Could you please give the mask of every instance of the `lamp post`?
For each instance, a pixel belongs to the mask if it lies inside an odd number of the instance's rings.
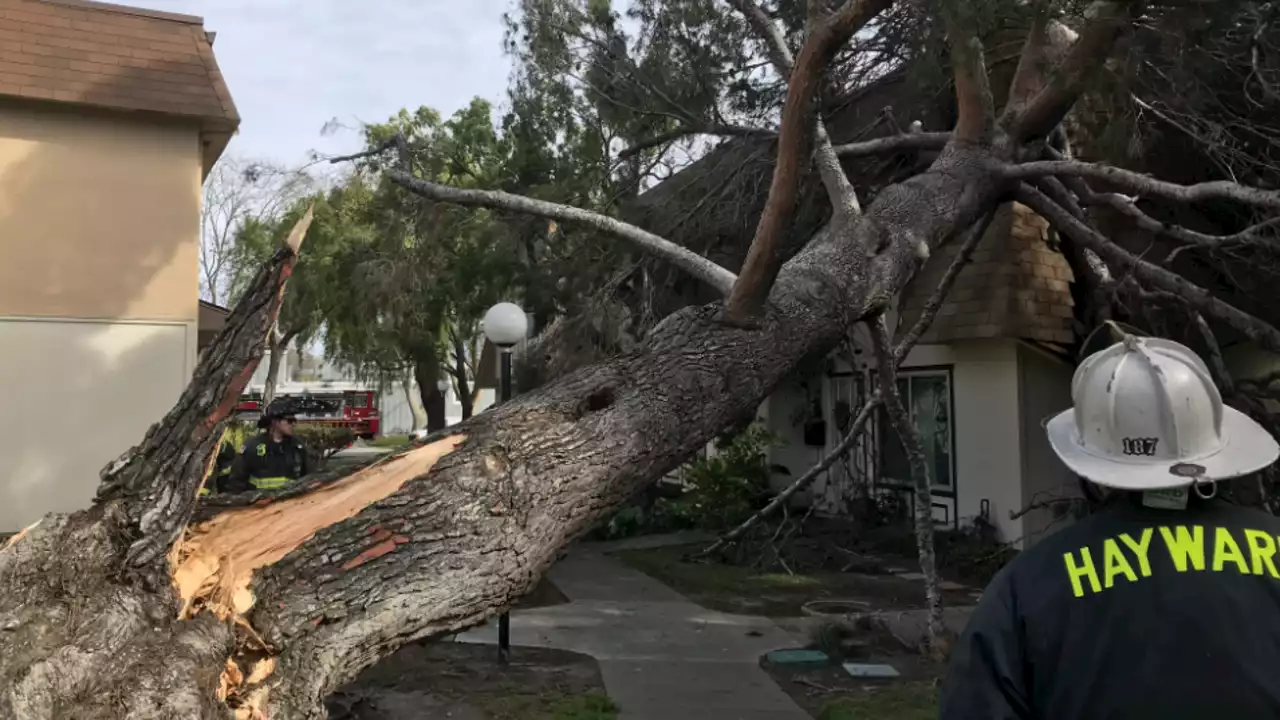
[[[500,365],[499,402],[510,401],[512,394],[512,380],[511,353],[514,346],[525,338],[528,331],[528,317],[520,306],[507,302],[495,304],[487,311],[482,321],[482,327],[487,340],[500,350]],[[509,613],[504,613],[499,617],[498,634],[499,662],[504,664],[508,661],[510,646]]]

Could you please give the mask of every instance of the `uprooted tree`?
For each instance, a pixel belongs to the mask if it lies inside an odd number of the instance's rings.
[[[671,314],[654,327],[636,350],[584,367],[430,438],[425,445],[368,465],[340,478],[312,477],[279,490],[196,501],[221,429],[262,352],[305,231],[305,218],[254,280],[173,410],[134,448],[104,469],[96,503],[88,511],[47,517],[11,539],[0,555],[0,716],[8,718],[321,718],[325,696],[404,644],[470,627],[505,609],[527,592],[567,545],[609,512],[749,412],[803,360],[831,352],[860,321],[873,323],[881,367],[889,377],[897,356],[884,331],[881,314],[932,251],[981,222],[1000,204],[1017,199],[1053,223],[1098,286],[1127,281],[1159,297],[1176,296],[1206,321],[1228,327],[1267,350],[1280,351],[1280,334],[1271,325],[1112,242],[1083,208],[1117,191],[1189,204],[1214,199],[1273,214],[1280,206],[1280,194],[1225,181],[1187,187],[1070,158],[1056,131],[1144,9],[1141,3],[1100,0],[1089,4],[1077,37],[1039,8],[1002,108],[995,107],[983,47],[961,2],[942,6],[959,116],[950,132],[913,131],[850,145],[832,145],[814,101],[827,65],[852,35],[892,14],[921,8],[888,0],[812,1],[801,45],[794,55],[772,19],[748,0],[731,2],[767,42],[772,62],[789,78],[769,196],[744,266],[736,275],[699,255],[638,227],[581,210],[494,191],[450,188],[415,176],[408,168],[387,171],[387,180],[432,200],[533,214],[611,234],[682,269],[724,299]],[[937,151],[928,169],[880,190],[864,207],[838,159],[906,147]],[[831,220],[794,257],[784,262],[780,240],[811,157],[833,209]],[[917,471],[918,493],[928,493],[928,480]],[[392,140],[387,150],[413,151]]]

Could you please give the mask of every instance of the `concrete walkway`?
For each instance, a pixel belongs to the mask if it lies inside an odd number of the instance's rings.
[[[549,578],[571,602],[552,607],[515,611],[511,616],[512,662],[519,662],[519,646],[538,646],[582,652],[597,659],[608,694],[621,710],[620,720],[809,720],[809,715],[798,707],[759,666],[760,657],[770,650],[797,646],[797,640],[766,618],[725,614],[703,609],[662,584],[608,557],[604,551],[618,546],[579,546],[550,570]],[[458,636],[456,641],[492,644],[496,642],[496,621]]]

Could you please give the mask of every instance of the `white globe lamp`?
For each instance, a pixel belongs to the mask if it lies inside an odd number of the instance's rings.
[[[490,342],[502,348],[508,348],[518,343],[524,339],[528,331],[528,319],[523,309],[514,303],[504,302],[492,306],[486,313],[482,321],[483,332]]]

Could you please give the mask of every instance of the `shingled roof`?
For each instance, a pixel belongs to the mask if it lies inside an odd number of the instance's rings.
[[[1001,207],[970,260],[961,271],[933,322],[920,341],[928,343],[1003,337],[1021,338],[1063,347],[1074,343],[1073,300],[1069,287],[1074,277],[1064,256],[1049,246],[1050,225],[1027,207],[1014,203]],[[951,242],[935,253],[903,292],[900,307],[904,328],[913,324],[959,251],[960,242]]]
[[[202,129],[206,172],[219,156],[239,124],[239,116],[213,54],[213,35],[204,31],[202,18],[84,0],[0,0],[0,96],[98,107],[111,110],[141,112],[194,120]]]

